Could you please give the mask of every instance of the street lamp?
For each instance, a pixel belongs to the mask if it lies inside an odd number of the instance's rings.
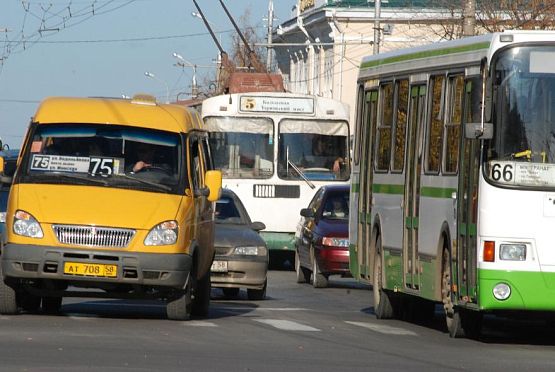
[[[160,82],[164,84],[166,88],[166,103],[168,103],[170,102],[169,98],[170,96],[169,91],[169,87],[167,83],[164,80],[160,79],[157,77],[152,73],[147,71],[147,72],[144,73],[145,76],[151,78]]]
[[[178,66],[185,67],[185,63],[188,66],[192,67],[193,71],[192,80],[191,92],[191,96],[193,99],[197,98],[198,94],[198,90],[197,81],[196,77],[197,65],[190,62],[186,60],[179,54],[175,52],[174,52],[172,56],[180,61],[176,63]]]

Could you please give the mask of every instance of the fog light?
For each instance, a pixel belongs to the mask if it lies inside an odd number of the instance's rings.
[[[526,261],[526,244],[501,244],[500,247],[500,260],[521,261]]]
[[[501,300],[505,300],[510,297],[511,291],[510,286],[505,283],[498,283],[493,289],[493,294],[496,299]]]

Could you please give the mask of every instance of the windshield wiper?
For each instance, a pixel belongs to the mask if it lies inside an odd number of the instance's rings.
[[[287,160],[287,162],[299,175],[313,190],[315,187],[315,186],[306,176],[296,165],[289,160]]]
[[[108,182],[105,180],[91,177],[88,175],[84,175],[73,173],[74,174],[62,173],[44,173],[40,175],[34,175],[30,177],[31,179],[36,178],[42,178],[47,180],[54,179],[61,179],[74,181],[76,180],[83,181],[78,184],[84,184],[93,183],[100,184],[104,186],[108,186]]]
[[[116,176],[122,177],[126,179],[136,181],[136,182],[163,189],[167,191],[171,191],[172,189],[171,187],[166,185],[149,181],[129,176],[130,175],[125,174],[121,173],[123,174],[119,174]]]

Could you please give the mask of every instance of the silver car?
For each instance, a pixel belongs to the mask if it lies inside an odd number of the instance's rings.
[[[262,300],[266,297],[268,263],[269,257],[266,245],[258,232],[266,228],[262,222],[252,222],[244,206],[236,194],[230,190],[223,188],[221,198],[216,202],[215,231],[215,257],[211,269],[211,279],[212,287],[221,288],[227,297],[235,297],[239,294],[240,288],[246,288],[248,300]]]

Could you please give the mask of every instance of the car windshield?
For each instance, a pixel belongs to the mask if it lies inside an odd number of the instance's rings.
[[[348,220],[349,214],[349,193],[335,193],[327,196],[322,212],[322,218],[325,219],[344,220]]]
[[[274,165],[273,124],[271,120],[266,118],[208,117],[205,121],[209,133],[211,148],[216,168],[221,169],[224,178],[251,178],[260,179],[272,177]]]
[[[278,173],[280,178],[291,180],[297,180],[304,178],[311,180],[347,180],[349,176],[348,147],[348,126],[346,122],[321,121],[309,120],[283,120],[279,126]]]
[[[224,195],[216,202],[215,217],[215,222],[222,224],[247,224],[248,222],[245,217],[235,203],[233,198],[229,196]]]
[[[180,182],[180,168],[181,140],[179,135],[175,133],[133,127],[79,124],[38,125],[27,148],[20,182],[70,184],[103,186],[152,191],[178,193]]]

